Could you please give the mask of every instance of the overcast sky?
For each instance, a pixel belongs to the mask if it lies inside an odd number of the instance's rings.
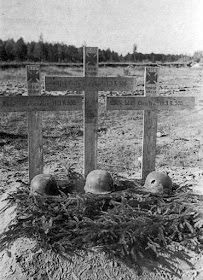
[[[38,41],[40,34],[43,34],[44,41],[51,42],[62,42],[69,45],[71,44],[79,47],[86,43],[87,46],[96,46],[102,49],[109,49],[125,54],[133,51],[133,44],[137,44],[138,48],[138,52],[147,53],[155,53],[192,54],[197,50],[203,50],[203,0],[0,0],[0,39],[5,40],[9,38],[18,39],[22,36],[26,42],[33,40]]]

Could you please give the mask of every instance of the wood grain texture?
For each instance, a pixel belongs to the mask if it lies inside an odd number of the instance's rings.
[[[29,163],[29,180],[31,181],[34,176],[38,174],[43,173],[43,144],[42,123],[42,113],[40,112],[28,112],[28,151],[29,157],[28,155]],[[30,96],[35,95],[39,95],[41,94],[40,73],[40,66],[35,66],[35,68],[32,66],[27,65],[27,75],[28,91],[28,95]],[[34,80],[35,73],[37,73],[38,79]],[[28,79],[30,74],[33,79],[33,80]],[[35,90],[33,91],[31,86],[35,86]]]
[[[156,111],[152,111],[146,110],[143,114],[143,128],[142,149],[142,179],[145,180],[148,174],[153,171],[155,170],[156,149],[156,145],[157,123],[157,113]],[[148,83],[146,88],[146,82],[149,71],[146,66],[145,71],[145,96],[156,96],[158,91],[158,69],[153,69],[152,73],[157,73],[157,80],[156,87],[154,87],[154,83],[152,84],[152,88],[150,88],[150,84]]]
[[[43,144],[42,123],[42,113],[40,112],[29,112],[28,115],[28,143],[29,157],[28,155],[29,161],[29,180],[31,181],[34,176],[38,174],[43,173]]]
[[[86,90],[84,96],[84,120],[83,118],[84,124],[84,176],[87,177],[88,173],[97,168],[97,140],[98,118],[98,92],[94,90]],[[92,48],[84,47],[83,51],[84,75],[86,78],[90,75],[97,75],[98,63],[98,48]]]

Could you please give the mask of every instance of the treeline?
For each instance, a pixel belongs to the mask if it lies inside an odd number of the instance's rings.
[[[67,63],[71,62],[75,63],[82,62],[82,48],[77,48],[73,45],[68,45],[61,43],[52,43],[44,42],[41,36],[38,42],[34,42],[34,41],[26,43],[22,37],[16,41],[9,39],[4,41],[0,39],[0,61],[7,62],[15,61],[20,62],[28,61],[33,62],[63,62]],[[117,53],[113,51],[108,48],[107,50],[99,50],[99,62],[124,62],[128,61],[135,62],[141,62],[145,61],[156,62],[156,61],[163,62],[170,62],[177,61],[183,59],[183,55],[159,54],[152,53],[150,54],[144,54],[136,52],[130,53],[124,56]],[[192,59],[192,58],[184,55],[184,60]]]

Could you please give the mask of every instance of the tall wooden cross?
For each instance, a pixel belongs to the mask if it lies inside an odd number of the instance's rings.
[[[146,67],[145,70],[145,83],[144,96],[112,97],[107,97],[106,104],[106,110],[144,110],[143,119],[143,133],[142,156],[142,179],[145,179],[150,172],[155,170],[156,146],[157,124],[157,112],[161,110],[172,110],[193,109],[195,105],[195,97],[165,97],[157,96],[158,92],[158,72],[159,68],[155,67]]]
[[[84,64],[83,73],[83,77],[73,77],[51,76],[45,76],[45,91],[84,91],[84,101],[83,112],[84,116],[83,120],[84,126],[84,174],[85,176],[91,171],[97,168],[97,138],[98,116],[98,91],[130,91],[136,89],[136,79],[131,77],[97,77],[98,69],[98,48],[94,47],[84,47],[83,54],[83,66]]]

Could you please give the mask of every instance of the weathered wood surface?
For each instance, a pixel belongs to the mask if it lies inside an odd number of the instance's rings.
[[[142,160],[141,164],[142,168],[141,173],[142,179],[145,180],[148,174],[153,171],[155,170],[156,154],[156,149],[157,129],[157,112],[153,111],[144,111],[143,116],[143,128],[142,149]]]
[[[68,77],[56,76],[54,77],[50,76],[46,76],[45,79],[45,90],[48,91],[67,91],[65,90],[74,91],[84,91],[88,90],[101,91],[132,91],[136,90],[136,79],[131,77],[92,77],[88,76],[82,77]],[[95,72],[97,68],[93,67],[93,71],[91,71],[91,66],[90,64],[89,66],[85,68],[86,70],[86,76],[89,70],[90,71],[90,75],[95,74]]]
[[[28,112],[28,150],[29,172],[29,180],[31,181],[34,176],[38,174],[43,173],[43,144],[42,121],[42,113],[40,112]],[[29,66],[28,64],[27,69],[27,79],[28,91],[28,95],[32,96],[33,95],[40,95],[41,93],[40,76],[40,66]]]
[[[34,95],[36,96],[28,96],[4,97],[0,97],[0,112],[21,112],[25,111],[29,112],[36,111],[65,111],[82,110],[82,103],[83,97],[80,95],[57,96],[38,96]],[[29,88],[28,91],[29,93]]]
[[[159,69],[156,67],[149,67],[145,69],[144,86],[144,96],[139,96],[107,97],[106,102],[106,106],[107,110],[143,110],[143,129],[142,152],[142,179],[145,179],[148,174],[155,169],[156,152],[157,124],[157,115],[158,111],[163,110],[173,110],[193,109],[195,106],[195,97],[165,97],[157,96],[159,87],[158,74]],[[197,102],[201,103],[200,101]]]
[[[142,166],[141,175],[143,180],[145,180],[148,174],[153,171],[155,170],[156,153],[157,125],[157,111],[148,110],[144,110],[143,117],[143,127],[142,150],[142,163],[141,161]],[[145,84],[144,92],[146,97],[154,97],[155,100],[157,100],[155,96],[158,94],[158,68],[147,67],[145,68],[144,81],[144,86]],[[174,104],[178,104],[180,103],[174,102]],[[157,104],[157,101],[154,103]],[[152,107],[155,105],[151,105]],[[152,104],[154,104],[153,101]]]
[[[194,108],[195,104],[195,97],[163,97],[157,96],[159,97],[151,96],[128,96],[124,97],[107,97],[107,99],[106,106],[108,110],[177,110],[190,109]]]
[[[28,143],[29,157],[28,155],[29,163],[29,180],[31,181],[32,179],[35,175],[43,173],[43,144],[42,123],[42,116],[41,112],[29,112],[28,115]]]
[[[84,120],[83,118],[84,126],[84,176],[87,176],[89,172],[97,168],[97,139],[98,117],[98,91],[93,87],[89,87],[91,88],[86,88],[84,96]],[[84,75],[86,80],[92,81],[93,78],[88,76],[97,75],[98,63],[98,48],[84,47],[83,52],[84,71]],[[99,81],[101,80],[96,79]]]

